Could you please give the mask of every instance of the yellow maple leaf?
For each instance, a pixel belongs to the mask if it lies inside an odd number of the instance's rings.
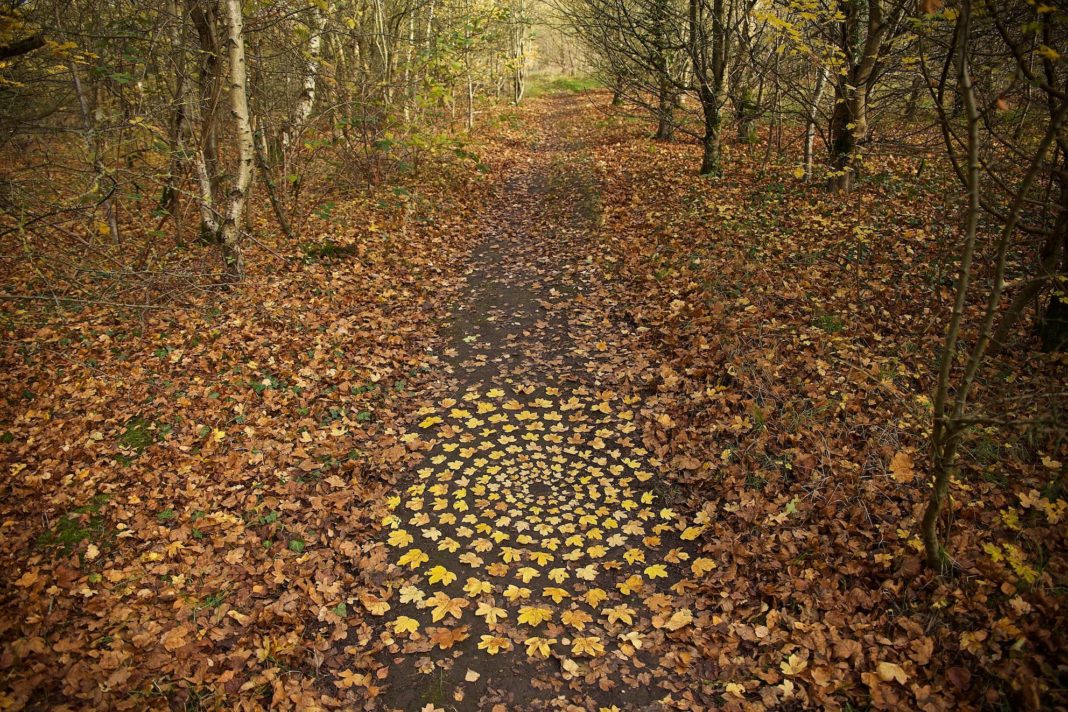
[[[537,627],[542,623],[551,620],[552,616],[551,610],[547,608],[535,606],[525,606],[520,609],[518,620],[519,623],[528,625],[532,627]]]
[[[697,576],[701,576],[716,568],[716,564],[712,559],[701,557],[694,560],[691,565],[691,571]]]
[[[634,574],[629,577],[624,581],[617,584],[617,589],[624,595],[629,595],[641,589],[643,585],[643,580],[640,575]]]
[[[547,587],[542,590],[544,596],[552,599],[556,604],[560,604],[564,598],[569,598],[570,594],[566,590],[556,587]]]
[[[535,552],[531,554],[531,559],[540,566],[544,566],[555,558],[553,555],[547,552]]]
[[[680,537],[683,540],[690,541],[694,540],[703,533],[705,527],[695,527],[691,526],[686,528],[683,532]]]
[[[586,592],[585,597],[587,604],[594,608],[598,608],[601,603],[607,599],[607,593],[599,588],[593,588]]]
[[[605,613],[610,623],[622,622],[627,625],[632,625],[634,610],[625,604],[619,604],[619,605],[606,609]]]
[[[371,595],[367,595],[361,599],[364,606],[372,615],[379,616],[384,615],[390,608],[390,604],[376,596]]]
[[[496,655],[502,650],[511,650],[512,644],[510,640],[504,637],[489,635],[482,635],[478,644],[478,649],[486,651],[489,655]]]
[[[406,546],[412,543],[414,539],[408,532],[402,529],[397,529],[390,532],[387,541],[390,546],[399,547]]]
[[[475,612],[475,616],[483,617],[488,625],[495,625],[499,619],[507,617],[507,612],[503,609],[495,606],[494,601],[481,601]]]
[[[887,682],[896,681],[903,685],[907,682],[908,678],[907,674],[901,666],[895,663],[885,662],[880,662],[877,666],[876,671],[878,676],[882,681]]]
[[[505,590],[503,595],[509,600],[513,602],[517,601],[517,600],[529,598],[531,593],[530,589],[516,586],[510,583]]]
[[[468,596],[475,597],[485,593],[491,593],[493,590],[493,586],[491,583],[477,579],[473,577],[469,577],[463,589]]]
[[[429,561],[429,556],[420,550],[418,549],[411,549],[401,556],[398,562],[402,566],[407,565],[412,569],[416,569],[423,563]]]
[[[525,583],[529,583],[534,578],[540,576],[540,572],[538,570],[531,567],[521,567],[516,573],[519,578]]]
[[[460,598],[449,598],[447,595],[439,593],[442,598],[433,599],[438,603],[433,608],[431,612],[433,622],[438,622],[445,618],[447,614],[458,620],[462,617],[462,611],[468,604],[467,600]]]
[[[429,583],[432,584],[442,583],[442,585],[448,585],[455,581],[457,577],[454,573],[450,572],[441,565],[437,565],[431,569],[427,574]]]
[[[557,642],[557,638],[551,638],[531,637],[525,641],[528,656],[546,658],[550,655],[551,650],[551,646]]]
[[[395,634],[408,633],[414,633],[419,629],[419,624],[416,620],[406,616],[400,616],[390,624]]]
[[[666,567],[662,564],[655,564],[645,568],[644,571],[645,575],[650,579],[662,578],[666,578],[667,574]]]
[[[572,654],[577,655],[587,655],[591,657],[597,657],[604,654],[605,649],[599,638],[595,636],[579,637],[574,638],[572,646]]]
[[[577,630],[583,630],[586,624],[593,620],[590,615],[579,609],[567,610],[560,616],[563,623]]]
[[[407,585],[400,589],[400,604],[413,603],[417,603],[421,601],[425,598],[424,592],[415,586]]]

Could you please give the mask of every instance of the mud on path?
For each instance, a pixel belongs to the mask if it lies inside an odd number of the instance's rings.
[[[614,379],[607,341],[629,333],[596,298],[605,289],[589,252],[599,224],[597,173],[571,131],[574,100],[555,100],[502,180],[499,201],[486,207],[490,229],[471,256],[466,288],[441,331],[446,382],[436,403],[419,411],[416,430],[430,445],[425,459],[403,480],[390,502],[382,539],[392,574],[377,606],[381,664],[370,708],[412,710],[657,709],[682,687],[671,671],[689,669],[695,654],[688,632],[698,614],[690,597],[696,576],[716,565],[689,546],[704,526],[676,514],[658,484],[658,463],[640,443],[641,396]]]

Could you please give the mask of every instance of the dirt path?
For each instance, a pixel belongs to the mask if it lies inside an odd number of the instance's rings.
[[[606,317],[607,309],[588,298],[599,280],[586,257],[598,223],[597,176],[568,132],[571,102],[559,101],[504,180],[501,201],[487,207],[494,227],[472,256],[466,289],[442,335],[446,341],[445,368],[453,376],[445,399],[419,413],[419,433],[435,445],[392,499],[384,539],[396,575],[380,635],[388,668],[378,706],[384,709],[644,709],[671,692],[658,684],[671,676],[664,673],[693,656],[686,633],[694,614],[687,596],[694,573],[715,563],[695,556],[687,544],[697,530],[671,510],[658,491],[657,465],[639,441],[639,395],[614,390],[600,332],[607,338],[627,329]]]

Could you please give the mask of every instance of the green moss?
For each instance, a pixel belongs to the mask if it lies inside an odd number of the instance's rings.
[[[36,544],[41,549],[60,549],[64,555],[68,555],[83,541],[100,544],[110,537],[111,533],[101,511],[109,499],[107,495],[101,494],[95,496],[85,505],[70,511],[57,519],[49,529],[37,537]]]
[[[154,423],[141,416],[137,416],[127,421],[122,432],[118,438],[119,445],[127,449],[132,450],[139,454],[157,441],[157,434]]]
[[[346,258],[356,253],[356,245],[340,245],[330,240],[326,240],[318,243],[309,242],[301,243],[300,248],[304,254],[307,261],[321,261]]]

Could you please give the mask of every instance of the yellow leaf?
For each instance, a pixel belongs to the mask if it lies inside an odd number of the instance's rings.
[[[546,658],[550,655],[551,650],[551,646],[557,642],[557,638],[551,638],[531,637],[525,641],[528,656]]]
[[[617,589],[624,595],[628,595],[641,589],[644,581],[640,575],[635,574],[630,576],[626,581],[617,584]]]
[[[589,637],[578,637],[574,638],[572,646],[572,654],[577,655],[587,655],[591,657],[597,657],[604,654],[605,649],[599,638],[594,635]]]
[[[525,606],[520,609],[518,618],[518,622],[522,624],[526,624],[532,627],[537,627],[542,623],[551,620],[552,614],[551,609],[535,606]]]
[[[478,645],[478,649],[486,651],[489,655],[496,655],[502,650],[511,650],[512,644],[510,640],[504,637],[488,635],[482,635]]]
[[[583,630],[586,624],[593,620],[591,616],[583,611],[578,609],[565,611],[560,617],[563,623],[577,630]]]
[[[430,584],[435,584],[440,583],[447,586],[457,579],[455,574],[449,571],[439,564],[428,571],[428,580]]]
[[[668,630],[673,632],[682,628],[690,624],[693,620],[692,612],[688,609],[681,609],[674,612],[663,626]]]
[[[665,566],[662,564],[655,564],[645,568],[644,571],[645,575],[650,579],[662,578],[666,578],[667,574]]]
[[[681,535],[681,540],[691,541],[696,539],[704,531],[704,527],[687,527]]]
[[[907,682],[908,677],[903,668],[898,664],[887,662],[880,662],[877,667],[876,671],[880,679],[885,682],[896,681],[903,685]]]
[[[474,614],[484,618],[487,624],[491,625],[495,625],[499,619],[507,617],[507,612],[503,609],[495,606],[493,602],[481,601]]]
[[[531,593],[530,589],[520,587],[510,584],[505,590],[503,595],[510,601],[514,602],[518,600],[530,598],[529,597]]]
[[[413,570],[418,568],[423,563],[429,561],[429,556],[420,550],[418,549],[411,549],[401,556],[398,562],[402,566],[407,565]]]
[[[485,581],[481,581],[473,577],[469,577],[463,589],[468,596],[475,597],[485,593],[491,593],[493,590],[493,585],[490,583]]]
[[[408,633],[414,633],[419,629],[419,624],[416,620],[406,616],[399,616],[391,625],[395,634]]]
[[[738,683],[727,683],[724,688],[727,693],[736,696],[740,697],[744,696],[746,690],[744,686]]]
[[[516,572],[518,577],[525,583],[529,583],[534,578],[540,576],[540,572],[536,569],[529,567],[522,567]]]
[[[788,659],[780,663],[780,667],[784,674],[789,675],[798,675],[808,667],[808,661],[800,658],[797,654],[791,654]]]
[[[716,568],[716,564],[712,559],[701,557],[693,561],[691,565],[691,570],[695,576],[701,576]]]
[[[406,546],[412,543],[414,539],[407,531],[400,529],[392,530],[387,538],[387,542],[390,546],[399,547]]]
[[[586,592],[585,599],[588,605],[595,609],[599,607],[601,603],[607,599],[607,593],[599,588],[593,588]]]
[[[364,606],[372,615],[379,616],[384,615],[390,608],[390,604],[372,595],[367,595],[361,599]]]
[[[912,456],[908,452],[902,451],[895,454],[890,463],[889,468],[892,478],[899,483],[911,483],[915,477],[914,465]]]
[[[543,589],[543,595],[552,599],[554,603],[559,604],[562,602],[563,598],[569,598],[570,594],[566,590],[556,587],[548,587]]]

